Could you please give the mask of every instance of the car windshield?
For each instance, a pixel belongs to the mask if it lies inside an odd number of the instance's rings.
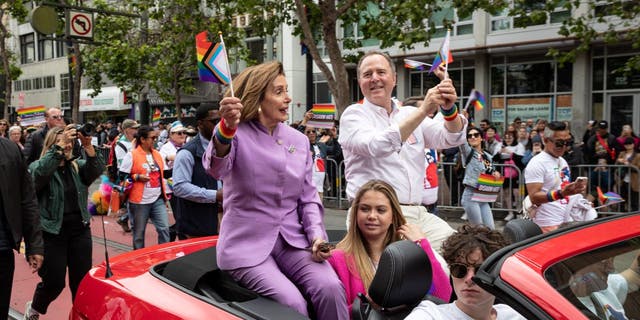
[[[640,282],[640,236],[632,239],[590,251],[556,263],[545,271],[545,278],[555,289],[572,303],[590,319],[640,319],[640,293],[638,289]]]

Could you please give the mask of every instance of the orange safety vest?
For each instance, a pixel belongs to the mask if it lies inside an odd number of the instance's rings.
[[[130,174],[132,178],[136,174],[147,174],[147,170],[142,166],[147,163],[146,152],[139,146],[132,150],[132,166]],[[144,189],[146,182],[134,181],[129,196],[129,200],[133,203],[139,203],[142,199]],[[158,151],[152,148],[152,156],[156,165],[159,166],[161,181],[162,194],[165,200],[167,199],[164,186],[163,164],[162,157]]]

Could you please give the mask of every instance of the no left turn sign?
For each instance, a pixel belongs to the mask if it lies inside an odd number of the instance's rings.
[[[92,13],[77,11],[69,11],[68,25],[67,27],[68,31],[68,35],[73,37],[88,38],[93,38],[93,15]]]

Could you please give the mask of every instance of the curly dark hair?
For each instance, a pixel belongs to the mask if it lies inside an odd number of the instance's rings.
[[[484,260],[496,251],[508,245],[508,241],[503,236],[501,232],[494,230],[482,225],[476,225],[466,224],[459,227],[457,232],[448,237],[443,243],[442,248],[442,254],[445,260],[449,264],[459,262],[461,258],[466,260],[467,256],[477,249],[481,250]]]

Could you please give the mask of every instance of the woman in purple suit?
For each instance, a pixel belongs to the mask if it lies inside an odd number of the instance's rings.
[[[327,238],[323,223],[323,208],[312,180],[313,159],[309,150],[308,139],[300,132],[283,123],[288,117],[290,99],[282,65],[278,62],[269,62],[245,69],[233,82],[236,97],[231,96],[229,90],[220,104],[221,121],[214,130],[214,135],[203,157],[203,165],[207,172],[224,183],[224,210],[217,249],[217,260],[220,268],[229,272],[234,279],[246,287],[292,308],[304,315],[308,315],[306,297],[310,299],[318,319],[349,319],[343,287],[329,264],[325,261],[331,253],[320,250]]]

